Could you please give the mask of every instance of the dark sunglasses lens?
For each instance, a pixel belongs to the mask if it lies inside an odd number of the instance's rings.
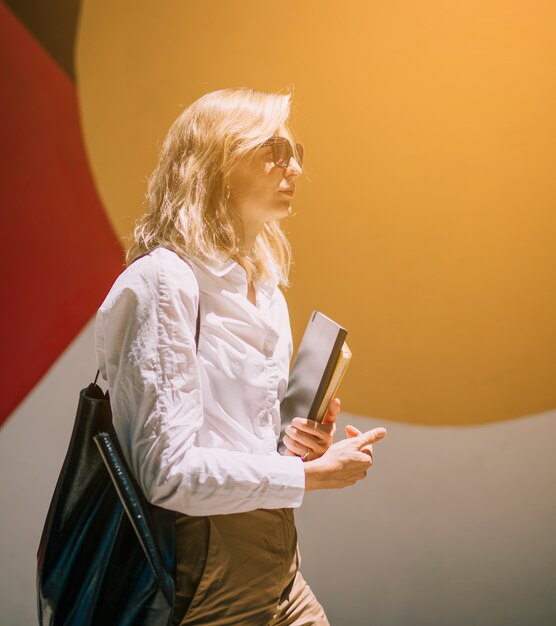
[[[304,153],[304,149],[302,144],[298,143],[296,145],[297,160],[300,166],[301,165],[303,164]]]
[[[267,145],[271,146],[274,164],[279,167],[286,169],[288,168],[291,158],[294,157],[300,165],[302,165],[304,152],[303,146],[299,143],[295,144],[295,154],[290,142],[286,139],[282,137],[271,140],[262,145]]]
[[[273,145],[273,155],[274,161],[276,165],[283,168],[287,168],[292,154],[291,150],[291,146],[287,140],[282,141],[276,141]]]

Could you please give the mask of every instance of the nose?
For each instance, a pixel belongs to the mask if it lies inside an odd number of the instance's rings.
[[[289,161],[288,166],[285,172],[285,177],[293,179],[298,177],[303,171],[301,166],[296,159],[292,156]]]

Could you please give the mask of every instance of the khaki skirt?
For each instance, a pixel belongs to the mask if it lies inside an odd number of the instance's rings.
[[[174,626],[207,626],[242,625],[265,626],[330,626],[325,613],[299,572],[299,553],[292,509],[259,510],[251,512],[203,517],[178,516],[176,524],[176,598]]]

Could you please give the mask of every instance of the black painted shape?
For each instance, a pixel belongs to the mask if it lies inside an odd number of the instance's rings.
[[[26,27],[49,53],[73,82],[75,82],[74,54],[81,0],[4,0],[5,4],[9,7]]]

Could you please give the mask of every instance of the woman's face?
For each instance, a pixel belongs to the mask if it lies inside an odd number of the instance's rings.
[[[265,222],[280,219],[287,216],[291,211],[291,204],[295,191],[295,179],[301,174],[302,170],[298,162],[292,156],[286,169],[277,166],[273,161],[272,147],[268,146],[263,146],[242,156],[230,173],[227,179],[227,183],[230,189],[229,201],[235,213],[240,219],[243,230],[237,233],[248,240],[255,236]],[[291,143],[291,137],[283,128],[276,136],[287,138]]]

